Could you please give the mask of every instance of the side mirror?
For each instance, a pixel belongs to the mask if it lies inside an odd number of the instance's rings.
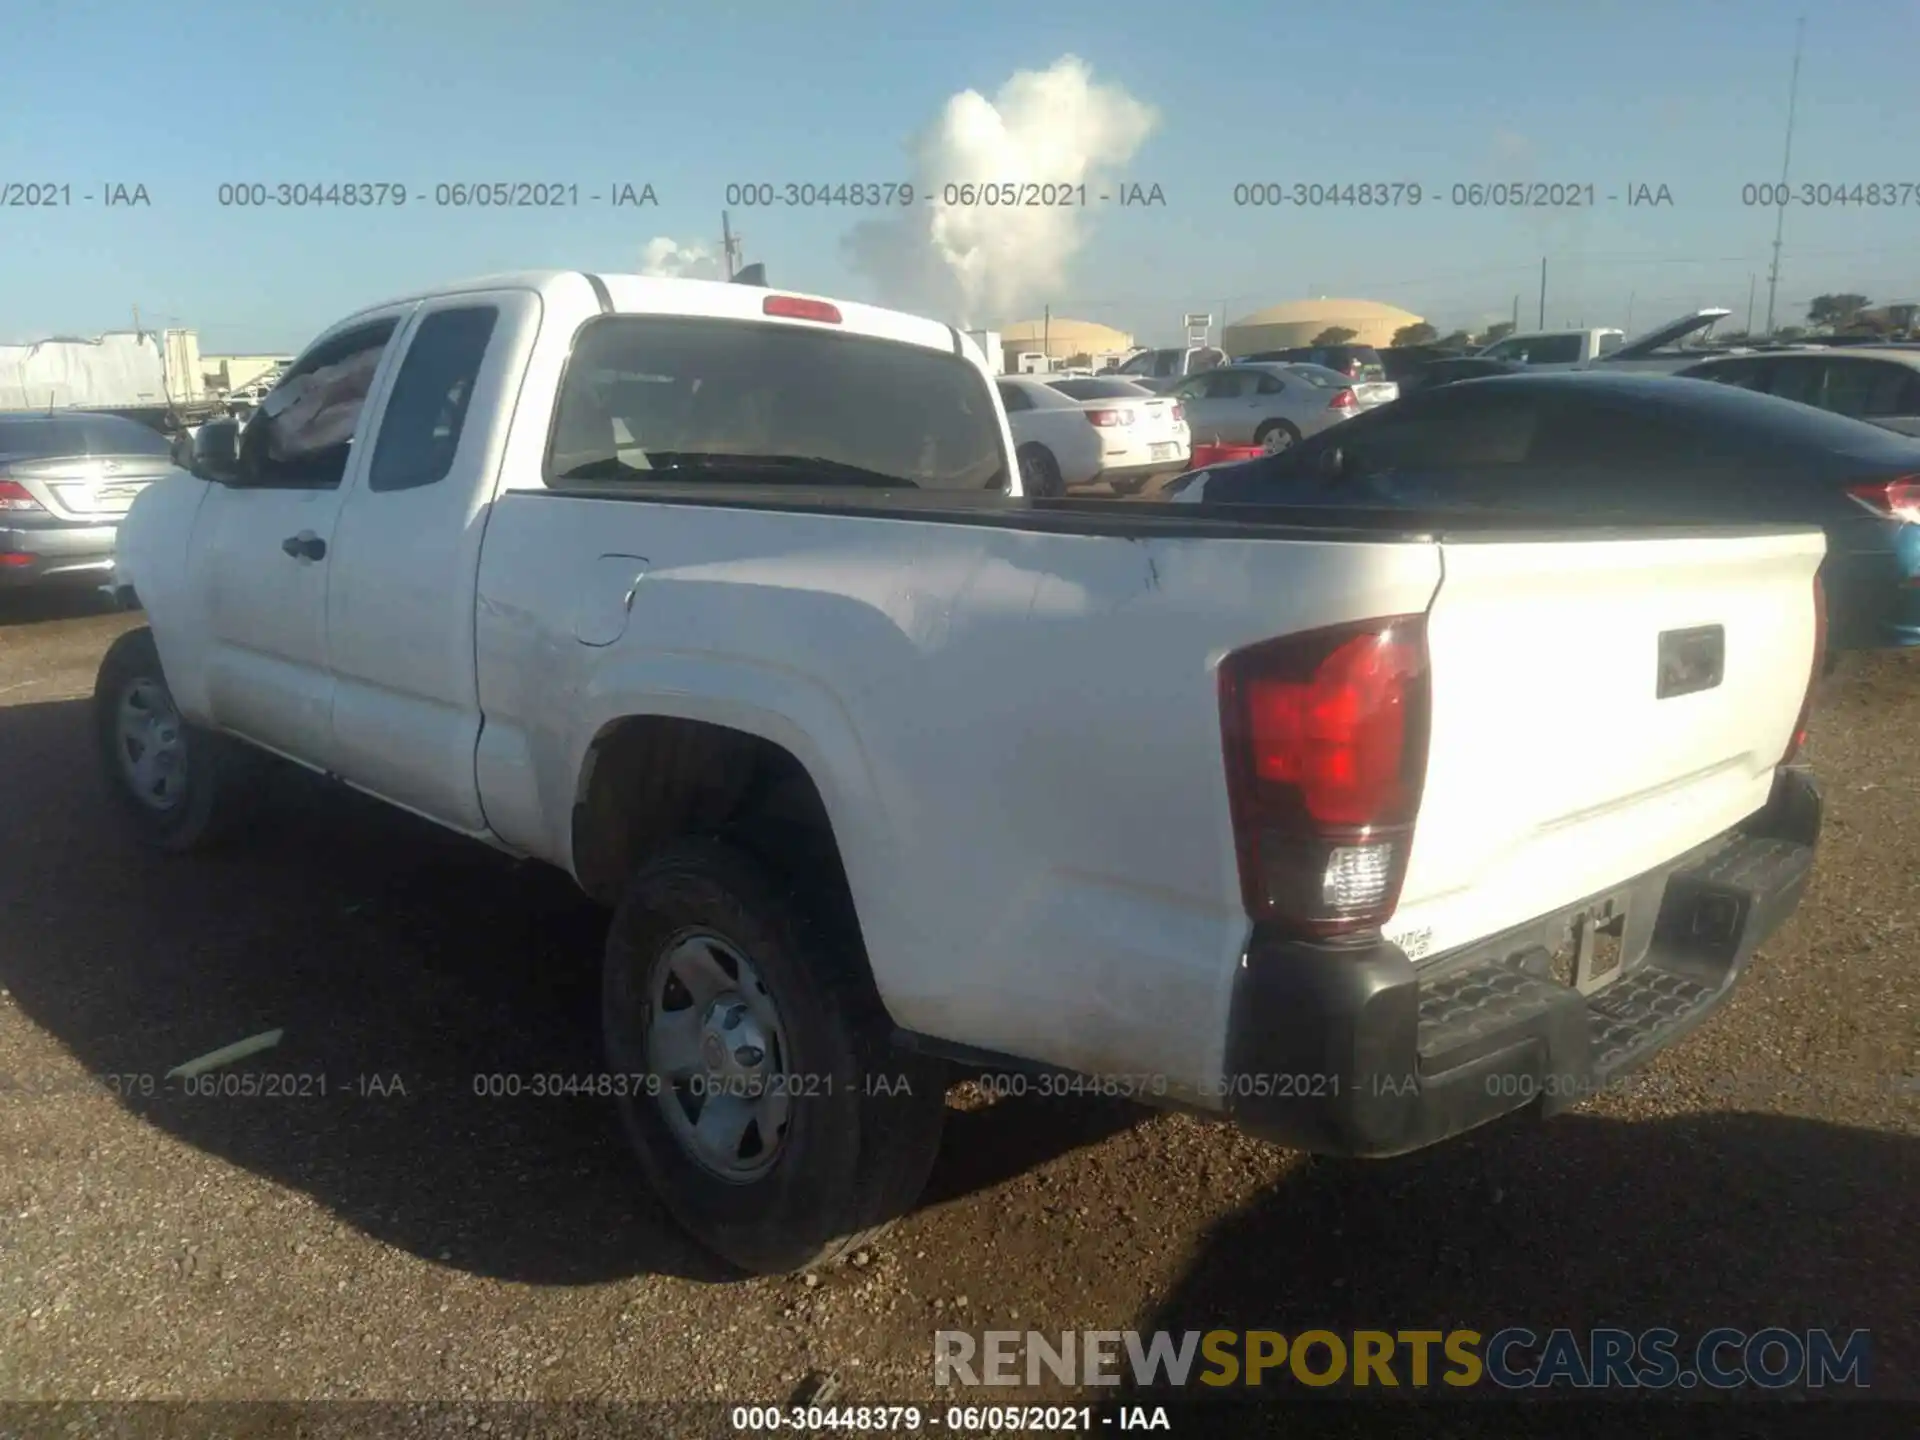
[[[1319,478],[1333,482],[1344,477],[1347,468],[1346,453],[1342,446],[1329,446],[1319,452],[1315,460],[1314,471]]]
[[[238,425],[212,422],[202,428],[194,438],[191,471],[198,477],[213,483],[230,484],[237,480],[239,471],[238,456]]]

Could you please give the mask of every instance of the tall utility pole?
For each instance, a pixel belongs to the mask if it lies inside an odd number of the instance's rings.
[[[731,233],[729,212],[723,210],[722,218],[723,226],[723,261],[726,280],[732,281],[736,274],[736,262],[740,254],[741,238]]]
[[[1625,328],[1630,335],[1632,332],[1632,317],[1637,290],[1631,290],[1627,304]]]
[[[1747,316],[1745,333],[1747,337],[1751,338],[1753,325],[1755,296],[1757,277],[1754,273],[1750,273],[1749,302],[1747,309]]]
[[[1769,298],[1767,314],[1767,335],[1774,334],[1776,299],[1786,204],[1786,188],[1790,166],[1797,99],[1797,86],[1801,63],[1805,20],[1803,16],[1796,25],[1796,44],[1790,85],[1789,106],[1781,181],[1776,193],[1777,207],[1776,230],[1772,248],[1772,261],[1769,277]]]
[[[1043,352],[1046,358],[1049,370],[1051,370],[1050,323],[1050,305],[1043,307]]]
[[[1516,293],[1513,298],[1511,324],[1512,332],[1517,333],[1518,329],[1520,296]]]
[[[1545,313],[1547,278],[1547,257],[1543,256],[1541,263],[1540,297],[1539,308],[1539,320],[1538,329],[1545,330]]]

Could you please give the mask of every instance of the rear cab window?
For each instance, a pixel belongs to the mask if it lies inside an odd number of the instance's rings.
[[[947,490],[1005,489],[1010,479],[993,395],[977,368],[958,355],[885,339],[785,324],[685,316],[619,315],[590,320],[579,332],[561,387],[545,471],[549,486],[610,483],[848,485]]]

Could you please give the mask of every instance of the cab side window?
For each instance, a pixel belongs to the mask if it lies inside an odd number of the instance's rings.
[[[426,316],[408,346],[383,413],[369,470],[368,489],[375,493],[426,487],[444,478],[452,469],[475,385],[498,319],[498,310],[491,305],[438,310]]]
[[[314,489],[335,489],[343,480],[356,430],[381,359],[397,327],[398,319],[390,318],[350,330],[323,343],[290,369],[264,400],[241,437],[237,480],[244,486]]]

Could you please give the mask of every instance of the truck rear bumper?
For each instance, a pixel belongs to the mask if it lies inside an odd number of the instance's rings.
[[[1417,967],[1390,942],[1337,946],[1255,935],[1237,980],[1229,1026],[1225,1105],[1236,1124],[1266,1139],[1330,1156],[1385,1157],[1419,1149],[1517,1110],[1557,1113],[1605,1091],[1712,1013],[1730,995],[1752,953],[1793,913],[1808,883],[1823,810],[1818,786],[1804,771],[1782,770],[1767,806],[1718,840],[1590,901]],[[1624,900],[1627,918],[1612,980],[1585,993],[1557,973],[1554,939],[1603,900]]]

